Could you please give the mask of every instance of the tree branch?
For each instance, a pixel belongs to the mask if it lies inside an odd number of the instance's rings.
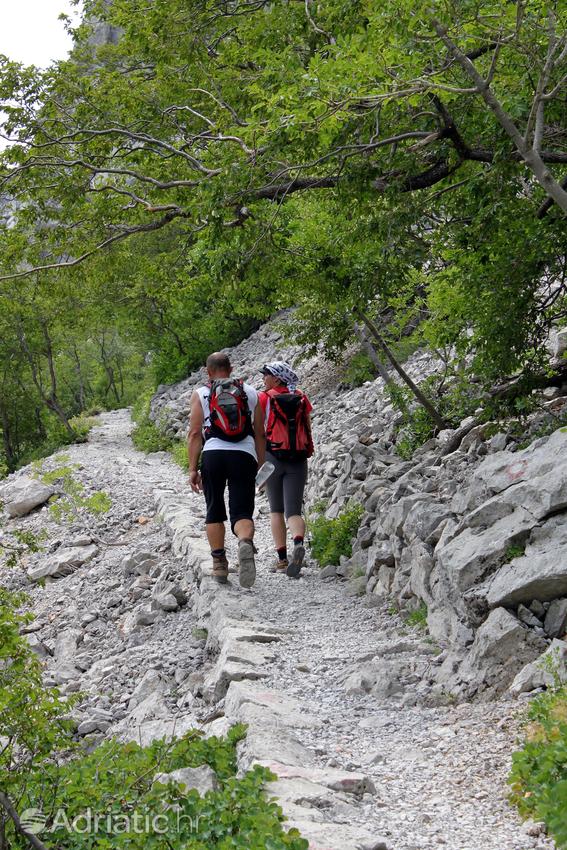
[[[39,838],[35,835],[26,831],[22,825],[21,821],[18,814],[10,800],[4,792],[0,791],[0,804],[4,810],[13,822],[17,832],[30,843],[35,850],[47,850],[47,848]]]
[[[122,229],[120,232],[104,240],[92,249],[84,253],[80,256],[72,260],[48,264],[34,267],[21,272],[0,276],[0,281],[25,278],[35,273],[44,271],[71,268],[80,264],[90,257],[112,244],[127,238],[138,233],[147,232],[151,232],[162,228],[178,217],[188,217],[189,214],[179,209],[168,213],[160,219],[147,224],[134,226]]]
[[[495,96],[486,80],[480,75],[472,61],[461,51],[448,35],[447,30],[431,12],[430,19],[435,31],[467,75],[475,84],[479,93],[507,135],[511,138],[520,154],[546,193],[567,213],[567,192],[560,186],[546,167],[538,152],[528,146],[511,118]]]

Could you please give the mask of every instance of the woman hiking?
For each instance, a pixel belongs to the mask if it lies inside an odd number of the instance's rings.
[[[259,402],[264,412],[267,444],[266,457],[275,467],[266,484],[271,516],[271,528],[278,559],[270,570],[276,573],[285,573],[292,578],[299,578],[305,554],[304,542],[305,532],[305,522],[302,516],[303,493],[307,479],[307,460],[313,453],[313,446],[310,417],[312,406],[306,395],[297,389],[298,376],[288,363],[280,360],[265,364],[260,371],[264,377],[264,391],[259,393]],[[293,552],[288,560],[286,520],[293,540]]]

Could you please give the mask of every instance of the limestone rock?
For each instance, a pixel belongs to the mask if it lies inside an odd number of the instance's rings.
[[[11,483],[5,486],[2,491],[2,497],[5,503],[5,507],[10,517],[22,517],[29,513],[35,508],[43,504],[48,501],[50,497],[54,495],[55,490],[51,487],[38,480],[23,476]]]
[[[42,578],[47,577],[57,578],[66,576],[78,569],[82,565],[92,560],[99,551],[95,544],[84,547],[69,548],[58,550],[55,554],[44,559],[36,566],[30,568],[27,573],[29,578],[36,581]]]
[[[185,792],[193,789],[197,791],[200,796],[204,796],[207,792],[216,790],[219,786],[215,772],[207,765],[203,765],[196,768],[185,767],[175,770],[169,773],[158,773],[154,778],[154,782],[166,785],[172,782],[183,786]]]
[[[567,683],[567,643],[560,640],[553,640],[547,650],[535,661],[528,664],[516,675],[509,690],[512,695],[517,696],[522,693],[529,692],[542,687],[553,687],[560,683]]]
[[[491,612],[488,618],[478,630],[469,654],[461,668],[460,673],[464,679],[490,687],[499,692],[503,691],[511,684],[519,664],[525,664],[534,660],[548,647],[546,641],[524,626],[510,612],[503,608],[497,608]]]
[[[547,634],[552,638],[562,637],[567,631],[567,598],[562,598],[553,600],[550,605],[545,617],[544,627]]]
[[[500,570],[489,585],[486,597],[490,607],[511,606],[521,603],[527,604],[534,598],[540,601],[548,601],[567,595],[567,543],[557,547],[553,538],[541,543],[528,544],[524,555],[515,559]]]

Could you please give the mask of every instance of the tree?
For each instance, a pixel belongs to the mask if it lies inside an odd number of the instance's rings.
[[[92,47],[87,23],[77,31],[74,57],[42,73],[4,61],[0,86],[12,146],[3,155],[3,190],[19,200],[9,225],[11,248],[0,261],[6,279],[84,267],[88,286],[100,287],[104,265],[131,263],[140,276],[124,285],[122,298],[144,305],[142,324],[167,339],[162,373],[171,375],[170,358],[187,365],[208,331],[226,322],[226,334],[236,331],[244,295],[257,319],[270,307],[298,301],[327,311],[317,334],[344,346],[360,310],[371,317],[401,300],[430,309],[427,331],[434,344],[447,337],[444,304],[458,305],[460,313],[452,318],[453,346],[474,351],[487,379],[525,365],[541,366],[541,338],[550,320],[562,313],[565,294],[566,104],[567,9],[552,0],[519,0],[515,2],[399,0],[375,4],[334,0],[318,5],[290,0],[151,0],[113,0],[112,4],[87,1],[86,10],[122,32],[116,44]],[[184,332],[187,320],[197,329],[197,342]]]

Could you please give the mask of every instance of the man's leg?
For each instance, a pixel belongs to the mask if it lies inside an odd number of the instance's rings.
[[[245,451],[236,450],[225,453],[229,456],[228,469],[229,510],[233,532],[238,538],[239,582],[242,587],[248,588],[253,585],[256,577],[253,540],[254,530],[253,518],[255,495],[255,478],[257,471],[257,463],[254,457]]]
[[[253,539],[254,533],[254,524],[252,520],[245,519],[241,519],[236,522],[234,526],[234,532],[236,536],[239,540],[244,539]]]
[[[228,578],[228,563],[224,547],[225,541],[225,529],[226,511],[224,501],[224,491],[226,484],[226,470],[222,451],[204,451],[202,458],[202,470],[203,488],[207,507],[206,530],[213,561],[212,575],[220,583],[226,583]]]
[[[212,522],[206,524],[206,532],[211,551],[215,550],[224,549],[225,543],[225,526],[224,522]]]

